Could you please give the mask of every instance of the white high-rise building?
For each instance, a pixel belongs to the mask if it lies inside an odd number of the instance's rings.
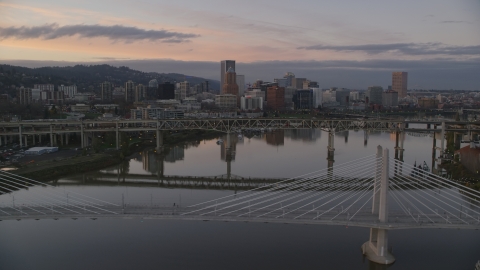
[[[354,91],[350,92],[350,101],[356,101],[360,99],[359,96],[359,92],[357,91]]]
[[[317,108],[322,105],[323,99],[323,92],[321,88],[312,88],[313,96],[313,107],[316,108]]]
[[[262,97],[242,96],[241,99],[241,109],[244,110],[254,110],[258,109],[263,110],[263,99]]]
[[[238,75],[237,73],[236,78],[236,82],[238,86],[239,89],[238,94],[239,97],[243,96],[245,91],[245,75]]]
[[[58,87],[58,91],[63,91],[64,93],[64,97],[67,98],[74,98],[74,97],[77,93],[77,87],[76,85],[68,86],[61,85],[59,86]]]

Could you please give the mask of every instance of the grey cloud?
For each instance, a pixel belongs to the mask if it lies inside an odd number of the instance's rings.
[[[320,45],[302,47],[298,47],[297,49],[310,50],[322,50],[345,51],[351,51],[349,52],[357,51],[364,52],[371,55],[389,52],[398,52],[407,55],[472,55],[476,56],[480,55],[480,45],[472,46],[450,46],[440,43],[393,43],[389,44],[372,44],[358,45],[342,46]]]
[[[326,61],[269,61],[248,63],[236,62],[236,72],[246,76],[246,82],[253,82],[258,79],[269,81],[283,76],[287,71],[291,71],[298,77],[303,77],[317,81],[321,87],[326,88],[334,86],[355,89],[364,89],[372,85],[381,85],[385,87],[391,84],[391,71],[409,71],[409,88],[438,89],[451,89],[480,90],[480,59],[475,59],[458,61],[441,58],[428,60],[377,60],[355,61],[338,60]],[[219,81],[220,67],[219,62],[194,61],[179,61],[167,59],[124,60],[93,62],[84,62],[80,64],[99,64],[104,63],[116,66],[125,66],[146,72],[179,73],[211,79]],[[79,63],[72,62],[11,60],[2,60],[2,63],[31,67],[52,66],[71,66]]]
[[[104,37],[116,41],[122,41],[131,42],[137,40],[159,41],[173,43],[177,43],[189,41],[189,39],[199,37],[199,35],[188,33],[173,32],[165,30],[147,30],[134,27],[118,25],[107,26],[95,24],[96,25],[71,25],[59,26],[57,23],[30,27],[25,26],[17,27],[0,27],[0,38],[5,39],[5,38],[28,39],[38,38],[47,40],[78,35],[79,37],[86,38]]]
[[[457,21],[451,20],[447,20],[445,21],[441,21],[440,23],[452,24],[463,23],[471,23],[467,21]]]

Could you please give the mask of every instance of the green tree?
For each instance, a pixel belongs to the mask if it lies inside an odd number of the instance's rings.
[[[96,153],[97,153],[101,150],[102,142],[100,138],[96,137],[94,137],[92,141],[92,147],[95,152]]]
[[[46,109],[45,107],[44,114],[43,118],[45,119],[48,119],[50,116],[50,112],[47,107]]]

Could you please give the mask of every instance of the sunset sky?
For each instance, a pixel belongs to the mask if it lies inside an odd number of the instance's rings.
[[[345,87],[364,87],[374,84],[387,84],[391,78],[374,78],[401,69],[409,72],[410,78],[409,87],[434,88],[480,89],[480,42],[480,0],[368,1],[258,0],[254,1],[182,0],[170,1],[78,0],[70,1],[48,0],[0,0],[0,58],[2,62],[30,66],[41,66],[63,61],[60,65],[95,62],[125,65],[145,71],[176,72],[219,80],[219,61],[225,59],[237,60],[237,72],[247,75],[247,81],[258,79],[271,80],[287,71],[317,80],[323,88],[333,84]],[[340,70],[346,73],[335,75]]]

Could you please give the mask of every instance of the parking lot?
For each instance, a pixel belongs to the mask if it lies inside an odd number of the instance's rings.
[[[31,147],[25,147],[21,148],[15,144],[11,145],[0,147],[0,157],[1,155],[0,165],[11,165],[19,163],[20,164],[32,163],[40,161],[51,160],[56,159],[60,159],[74,156],[81,152],[79,150],[67,149],[63,149],[56,152],[51,153],[47,153],[40,155],[25,155],[25,151]]]

